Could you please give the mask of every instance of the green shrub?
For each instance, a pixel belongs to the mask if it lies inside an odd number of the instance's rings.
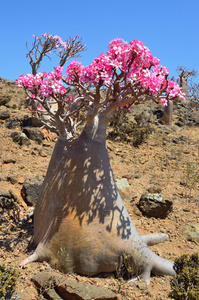
[[[199,298],[199,253],[196,253],[190,256],[185,254],[176,259],[174,264],[174,268],[176,272],[176,278],[173,278],[170,283],[171,285],[172,290],[169,295],[172,298],[178,300],[198,300]]]
[[[118,110],[114,115],[111,123],[112,131],[109,132],[108,137],[110,139],[115,140],[117,139],[121,141],[127,141],[125,142],[130,143],[135,147],[136,147],[143,143],[148,137],[151,132],[152,134],[152,129],[144,113],[140,113],[135,116],[134,118],[134,122],[129,120],[126,110]]]
[[[4,266],[6,265],[1,264],[0,267],[0,300],[4,300],[11,299],[12,294],[13,294],[17,279],[19,275],[19,272],[16,270],[10,267]]]

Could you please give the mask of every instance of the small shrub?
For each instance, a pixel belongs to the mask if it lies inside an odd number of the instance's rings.
[[[152,129],[144,113],[137,114],[134,118],[135,122],[130,121],[127,115],[127,111],[125,110],[118,110],[114,115],[111,123],[112,129],[113,130],[109,132],[108,137],[109,138],[113,140],[118,139],[121,141],[126,141],[124,142],[130,143],[135,147],[136,147],[143,143],[148,137],[152,132]]]
[[[19,275],[19,273],[18,271],[14,269],[1,264],[0,267],[0,300],[4,300],[11,299],[11,297],[15,289],[16,282]]]
[[[178,300],[198,300],[199,298],[199,253],[196,253],[190,256],[185,254],[176,259],[174,264],[174,268],[177,274],[175,279],[174,277],[170,282],[172,290],[169,295],[172,298]]]

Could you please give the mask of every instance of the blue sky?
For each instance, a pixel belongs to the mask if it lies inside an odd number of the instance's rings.
[[[199,71],[199,0],[168,0],[164,1],[158,0],[113,0],[99,0],[101,1],[89,0],[61,0],[57,1],[53,0],[34,0],[32,1],[22,0],[1,1],[0,22],[1,43],[0,52],[0,77],[14,80],[22,74],[30,73],[31,69],[26,55],[27,51],[26,46],[26,41],[30,47],[33,41],[32,35],[39,35],[46,32],[58,35],[64,40],[69,37],[74,37],[78,35],[82,37],[82,42],[87,45],[87,49],[78,60],[82,61],[83,65],[87,65],[97,56],[103,52],[107,51],[109,41],[117,37],[121,38],[128,42],[136,39],[141,41],[150,49],[152,54],[161,60],[161,64],[169,69],[171,75],[177,77],[176,69],[178,65]],[[39,71],[51,71],[53,67],[57,65],[56,60],[50,61],[46,58],[43,62]],[[198,82],[199,75],[196,80]]]

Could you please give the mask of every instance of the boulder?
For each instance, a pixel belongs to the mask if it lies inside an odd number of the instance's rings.
[[[137,206],[139,209],[143,214],[144,215],[148,217],[163,218],[167,217],[167,216],[171,211],[173,207],[173,203],[172,199],[164,199],[163,195],[156,193],[152,194],[143,194],[140,199],[137,205]]]
[[[13,129],[20,126],[20,120],[19,122],[18,118],[14,117],[16,118],[10,118],[5,121],[5,124],[6,128],[11,129]]]
[[[43,181],[39,180],[35,178],[31,178],[33,179],[28,179],[24,181],[22,191],[21,189],[21,194],[23,199],[27,205],[32,206],[34,206],[38,198],[39,194]]]
[[[7,110],[1,110],[0,113],[0,120],[5,120],[10,118],[10,112]]]
[[[22,126],[25,127],[42,127],[43,125],[43,124],[38,118],[34,117],[30,117],[27,115],[25,115],[22,121]]]
[[[30,140],[28,139],[24,133],[19,134],[18,132],[13,132],[12,131],[11,136],[14,142],[19,144],[20,146],[25,145],[27,146],[31,144]]]
[[[43,139],[44,139],[44,135],[42,131],[39,129],[31,127],[27,127],[23,129],[23,133],[25,133],[28,138],[35,141],[39,144],[41,144]]]

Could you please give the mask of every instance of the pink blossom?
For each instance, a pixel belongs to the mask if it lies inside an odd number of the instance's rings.
[[[37,108],[37,110],[41,110],[39,111],[43,110],[43,106],[39,105]]]
[[[59,65],[60,66],[54,67],[55,71],[60,72],[64,70],[64,67]]]
[[[168,104],[168,102],[166,98],[161,98],[160,101],[163,105],[163,107],[167,106]]]
[[[118,84],[118,91],[123,90],[130,85],[132,92],[136,93],[141,92],[153,97],[159,97],[161,93],[163,97],[160,101],[166,106],[168,100],[177,98],[185,100],[183,92],[177,83],[172,81],[168,80],[169,70],[160,64],[160,60],[155,57],[153,57],[149,49],[141,42],[137,40],[128,43],[118,38],[116,38],[109,43],[108,51],[99,55],[87,66],[83,66],[80,62],[73,60],[68,66],[66,72],[66,79],[61,72],[63,71],[63,67],[59,66],[55,67],[54,71],[47,73],[45,72],[36,74],[35,77],[33,74],[21,75],[16,81],[17,87],[22,87],[34,94],[36,88],[37,94],[36,92],[37,97],[44,97],[57,96],[67,102],[73,101],[75,99],[69,97],[65,100],[65,94],[66,90],[64,86],[64,81],[71,85],[88,86],[86,85],[110,87],[119,79]],[[49,35],[47,32],[42,36],[46,39],[49,38],[58,43],[63,47],[67,47],[67,43],[63,42],[58,36]]]

